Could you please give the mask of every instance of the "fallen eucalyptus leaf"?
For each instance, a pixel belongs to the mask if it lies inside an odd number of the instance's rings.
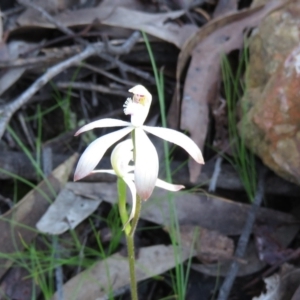
[[[56,235],[61,234],[70,229],[73,229],[80,223],[94,212],[102,201],[101,199],[93,199],[76,195],[71,191],[67,189],[63,189],[38,222],[36,226],[38,230],[44,233],[52,234]]]
[[[266,292],[262,293],[259,297],[255,297],[251,300],[280,300],[278,290],[279,290],[279,286],[280,278],[278,274],[274,274],[274,275],[264,279],[264,281],[266,285]]]
[[[178,222],[182,225],[197,225],[211,230],[215,230],[225,235],[237,235],[241,234],[245,220],[251,205],[235,202],[228,199],[214,196],[207,194],[193,194],[186,192],[177,192],[171,194],[174,200],[174,205],[177,211]],[[274,227],[274,236],[284,245],[290,242],[297,232],[299,228],[295,218],[291,215],[270,209],[266,208],[259,208],[257,216],[257,221],[263,223],[271,223]],[[166,226],[170,225],[169,204],[167,200],[168,195],[166,191],[156,188],[150,200],[143,203],[141,217],[147,220]],[[117,195],[116,185],[113,183],[98,183],[70,182],[65,186],[76,194],[98,197],[110,203],[116,203]],[[128,200],[130,198],[128,193]]]
[[[96,19],[101,25],[105,25],[136,30],[142,30],[151,35],[173,44],[180,48],[192,34],[196,31],[196,27],[192,25],[188,25],[180,26],[177,24],[170,22],[170,20],[178,18],[185,14],[184,10],[173,11],[164,13],[149,13],[138,11],[115,5],[109,5],[100,3],[99,7],[65,11],[64,12],[56,15],[56,19],[62,23],[65,27],[82,26],[86,26],[93,23]],[[47,21],[38,14],[33,18],[23,13],[18,19],[18,22],[22,28],[28,26],[32,26],[40,28],[55,28],[55,26]]]
[[[233,240],[215,231],[205,229],[198,226],[182,225],[179,230],[180,230],[181,242],[183,247],[190,249],[194,246],[195,252],[196,257],[200,260],[206,263],[210,263],[214,261],[218,261],[229,260],[232,258],[234,251],[234,245]]]
[[[129,268],[127,258],[122,256],[118,253],[117,253],[95,264],[92,268],[80,273],[68,281],[64,286],[64,290],[63,291],[65,300],[102,300],[107,299],[106,296],[110,291],[118,289],[124,286],[129,285],[130,281],[129,276]],[[175,267],[174,249],[173,246],[157,245],[139,249],[139,256],[136,262],[136,280],[139,281],[155,276],[165,272],[170,269]],[[176,263],[181,263],[189,257],[190,251],[182,251],[182,253]],[[57,299],[56,293],[52,299],[53,300]]]
[[[173,102],[169,120],[172,127],[177,127],[177,120],[181,120],[180,128],[189,132],[192,138],[201,149],[203,149],[208,128],[209,114],[209,105],[214,102],[217,96],[221,72],[221,59],[223,55],[235,49],[239,49],[243,46],[245,29],[257,26],[262,18],[272,11],[287,3],[286,1],[275,0],[269,2],[264,6],[256,7],[222,17],[212,21],[200,28],[194,35],[190,36],[186,43],[182,47],[178,60],[177,69],[177,97]],[[182,99],[181,114],[181,119],[179,116],[179,95],[181,75],[191,54],[192,58],[187,72]],[[192,182],[196,181],[201,171],[201,166],[189,160],[190,179]]]

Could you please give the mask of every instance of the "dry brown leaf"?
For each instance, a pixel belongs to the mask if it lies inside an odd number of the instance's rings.
[[[243,260],[240,261],[239,269],[237,275],[239,277],[243,276],[247,276],[255,273],[263,269],[266,265],[266,263],[260,261],[256,253],[255,245],[251,240],[248,244]],[[225,276],[227,275],[232,263],[232,260],[228,260],[226,261],[222,261],[217,263],[209,264],[192,264],[191,267],[194,270],[207,275],[212,276]]]
[[[191,247],[195,246],[195,254],[198,259],[207,263],[215,261],[221,261],[225,259],[231,259],[233,255],[234,251],[234,245],[233,240],[215,231],[205,229],[198,226],[184,225],[180,227],[180,233],[182,245],[188,249],[191,249]]]
[[[55,14],[61,11],[67,10],[71,8],[71,7],[79,4],[81,0],[46,0],[48,1],[40,0],[34,0],[33,3],[38,6],[42,8],[46,11],[52,14]],[[36,18],[37,14],[36,10],[32,8],[27,8],[22,15],[22,17],[28,19],[32,19]]]
[[[226,199],[207,195],[197,195],[178,192],[171,195],[174,197],[174,205],[177,211],[178,220],[180,225],[187,225],[200,226],[209,230],[208,237],[212,236],[211,230],[217,231],[220,235],[237,235],[241,234],[249,210],[251,205],[234,202]],[[294,217],[285,213],[264,208],[259,208],[256,221],[274,225],[274,236],[283,246],[287,246],[295,236],[300,226],[296,225]],[[167,199],[167,192],[156,188],[153,194],[152,198],[142,204],[141,218],[153,222],[160,224],[166,227],[170,225],[169,206]],[[65,186],[76,194],[87,195],[100,198],[111,203],[116,203],[117,195],[116,187],[114,183],[74,183],[70,182]],[[245,258],[245,263],[240,266],[239,276],[248,275],[261,270],[266,264],[258,259],[253,242],[249,244]],[[231,262],[231,258],[223,263],[197,266],[197,269],[203,273],[214,276],[220,275],[226,275]],[[210,252],[210,254],[214,254],[221,260],[225,260],[220,256],[230,256],[231,250],[230,242],[224,237],[224,244],[220,243],[220,247],[216,246],[215,252]],[[207,242],[205,247],[211,251],[212,245]],[[202,259],[204,258],[200,249],[199,253]],[[192,245],[188,245],[189,251]],[[188,238],[189,243],[192,238]],[[222,250],[222,245],[226,246]]]
[[[278,290],[279,285],[280,281],[280,278],[278,274],[276,274],[264,279],[264,280],[266,287],[266,292],[263,292],[259,297],[255,297],[251,300],[280,300]]]
[[[39,286],[34,282],[34,280],[30,274],[29,270],[22,267],[14,267],[9,270],[1,280],[0,291],[0,299],[2,300],[6,299],[25,300],[32,300],[32,295],[38,295],[40,290]]]
[[[0,253],[7,254],[17,251],[22,251],[24,244],[28,244],[38,233],[35,229],[35,225],[50,204],[48,199],[44,196],[46,194],[51,198],[52,193],[45,181],[42,181],[36,188],[31,191],[9,211],[0,217]],[[78,155],[74,155],[54,170],[48,178],[48,180],[57,194],[60,191],[67,181]],[[4,258],[0,258],[0,276],[1,278],[13,262]],[[44,195],[39,192],[42,191]]]
[[[71,6],[78,5],[80,2],[80,0],[50,0],[46,1],[42,0],[33,0],[32,2],[37,5],[49,12],[53,12],[53,13],[71,8]]]
[[[129,284],[129,268],[127,258],[122,256],[118,253],[117,253],[97,263],[91,268],[75,276],[64,285],[64,300],[104,300],[109,291],[118,289]],[[136,276],[137,282],[165,272],[175,266],[174,251],[173,246],[158,245],[139,249],[139,256],[136,262]],[[176,263],[180,263],[186,260],[189,257],[190,251],[183,251],[179,261]],[[57,299],[55,294],[52,300]]]
[[[238,3],[237,0],[219,0],[213,14],[213,18],[217,18],[218,17],[223,16],[228,13],[236,12],[237,10]]]
[[[265,279],[264,280],[267,287],[267,291],[262,293],[259,297],[254,297],[253,300],[299,300],[299,298],[295,298],[297,295],[297,290],[299,289],[300,275],[300,269],[286,263],[282,265],[279,272]]]
[[[192,54],[191,62],[186,76],[182,100],[181,117],[181,129],[186,130],[190,133],[191,137],[202,150],[205,141],[208,128],[209,114],[209,105],[216,98],[218,91],[218,86],[220,79],[220,66],[221,56],[235,49],[241,49],[244,39],[244,29],[257,26],[261,19],[273,10],[277,9],[287,3],[277,0],[269,2],[264,6],[254,8],[222,17],[211,22],[199,29],[198,32],[190,37],[183,47],[178,59],[177,72],[177,99],[172,108],[173,120],[169,119],[172,127],[176,126],[175,121],[179,120],[179,85],[182,72],[190,55]],[[190,159],[189,163],[190,181],[195,182],[201,171],[201,166]]]
[[[207,195],[195,195],[178,192],[173,194],[178,219],[180,226],[187,225],[200,226],[208,229],[208,240],[205,246],[210,255],[205,257],[211,258],[213,254],[221,260],[230,256],[232,249],[227,238],[220,235],[237,235],[241,234],[247,215],[251,205],[234,202],[226,199]],[[293,225],[295,221],[294,217],[288,214],[260,207],[257,216],[257,221],[274,225],[274,236],[283,246],[287,246],[295,236],[299,229],[299,225]],[[143,203],[141,214],[141,218],[160,224],[166,227],[170,224],[169,207],[167,199],[167,192],[157,189],[150,200]],[[66,186],[67,189],[72,190],[74,194],[87,195],[90,197],[98,197],[110,203],[116,203],[117,195],[116,187],[114,183],[91,183],[69,182]],[[254,244],[250,242],[245,259],[245,264],[241,265],[239,276],[248,275],[258,271],[265,266],[265,262],[260,262],[257,256]],[[219,274],[226,275],[231,262],[230,258],[229,260],[221,264],[203,265],[197,267],[203,273],[215,276]],[[218,242],[216,240],[215,253],[212,249],[214,246],[210,243],[209,238],[213,235],[211,230],[219,232]],[[200,248],[198,252],[201,258],[205,258]],[[189,243],[187,247],[191,251],[191,245]],[[186,242],[191,243],[191,236]]]
[[[157,11],[157,7],[154,2],[147,3],[146,1],[134,0],[103,0],[100,5],[103,7],[107,6],[124,7],[128,9],[140,11],[155,12]]]
[[[12,68],[7,70],[2,73],[0,80],[0,95],[2,94],[10,87],[22,76],[26,69],[25,67],[21,67],[19,68]],[[20,55],[21,54],[33,48],[38,44],[34,43],[29,43],[22,41],[13,41],[3,47],[7,47],[8,57],[5,58],[8,60],[13,61],[17,59]],[[36,50],[35,53],[31,53],[34,55],[38,54],[37,53]]]
[[[295,292],[291,300],[299,300],[300,298],[300,284],[299,286]]]
[[[57,15],[56,19],[62,23],[65,27],[80,26],[86,26],[92,23],[96,20],[102,25],[105,25],[136,30],[142,30],[151,35],[176,45],[180,49],[188,37],[192,35],[196,30],[196,27],[191,25],[181,26],[177,24],[170,22],[170,20],[175,19],[183,15],[186,11],[182,10],[164,13],[149,13],[132,10],[121,6],[103,5],[100,4],[98,7],[94,8],[81,9],[72,11],[66,11]],[[21,27],[32,26],[46,28],[54,28],[55,26],[44,19],[39,14],[34,18],[29,18],[25,15],[21,15],[18,20]]]
[[[86,26],[97,20],[100,22],[108,18],[114,11],[114,7],[110,6],[101,7],[101,5],[95,8],[87,8],[71,11],[65,11],[58,14],[54,17],[66,27],[81,26]],[[16,22],[22,27],[26,27],[26,26],[42,28],[56,28],[53,24],[44,19],[42,15],[36,12],[35,13],[35,17],[29,16],[25,13],[21,14]]]
[[[211,230],[215,230],[224,235],[237,235],[241,234],[249,210],[251,205],[236,202],[223,198],[209,195],[184,193],[184,192],[171,193],[174,198],[174,205],[177,211],[178,222],[182,225],[197,225]],[[259,208],[257,216],[257,221],[261,223],[270,224],[274,225],[274,235],[281,244],[286,245],[293,239],[299,228],[294,217],[288,214],[265,208]],[[167,226],[170,224],[169,207],[167,192],[156,188],[150,200],[143,203],[141,215],[143,219]],[[65,186],[76,194],[98,197],[110,203],[115,203],[118,196],[115,183],[96,183],[70,182]],[[128,193],[128,199],[131,199]]]
[[[55,200],[50,206],[42,217],[38,222],[36,226],[38,230],[44,233],[52,234],[56,235],[61,234],[70,229],[73,229],[80,223],[94,212],[102,201],[101,199],[93,199],[76,195],[71,191],[67,189],[63,189],[59,194]]]
[[[296,292],[299,286],[300,280],[300,268],[297,268],[290,264],[286,263],[281,266],[279,274],[280,275],[279,294],[279,299],[282,300],[290,300]],[[297,300],[299,299],[298,297]]]

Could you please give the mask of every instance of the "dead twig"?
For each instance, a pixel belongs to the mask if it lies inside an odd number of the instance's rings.
[[[298,259],[300,256],[300,248],[297,248],[290,254],[274,265],[272,266],[268,269],[260,276],[257,277],[250,282],[245,286],[244,285],[243,290],[249,289],[251,287],[255,284],[256,284],[261,280],[269,276],[273,273],[283,264],[295,259]]]
[[[245,253],[246,249],[252,230],[257,215],[258,209],[261,205],[265,190],[265,180],[266,170],[263,166],[260,171],[259,176],[258,185],[254,201],[249,211],[247,219],[242,233],[239,239],[235,254],[235,258],[242,259]],[[231,265],[228,272],[226,277],[220,289],[219,294],[217,300],[227,300],[233,284],[238,272],[239,268],[239,264],[238,260],[234,260]]]
[[[73,39],[77,37],[100,37],[101,35],[101,33],[95,32],[86,32],[86,28],[82,31],[77,33],[72,36],[61,36],[43,43],[43,44],[38,45],[21,54],[21,57],[25,57],[35,51],[39,50],[43,48],[47,48],[53,45]]]
[[[102,69],[86,63],[81,63],[77,65],[83,67],[100,74],[106,76],[106,77],[111,79],[122,84],[130,87],[136,85],[137,83],[138,82],[134,82],[127,80],[122,79],[117,76],[114,75]]]
[[[95,84],[88,82],[59,82],[55,85],[59,88],[67,88],[84,90],[91,91],[95,91],[106,94],[119,95],[119,96],[128,97],[128,93],[122,90],[116,90],[108,88],[108,87],[97,84]]]
[[[21,67],[32,68],[40,66],[43,66],[45,69],[45,64],[56,63],[61,60],[66,59],[73,55],[77,54],[83,51],[84,47],[80,46],[63,47],[57,51],[56,51],[52,53],[47,53],[50,51],[47,51],[46,56],[31,57],[25,58],[19,58],[15,60],[0,61],[0,68],[17,68]],[[99,45],[103,43],[99,43],[98,45]]]
[[[102,43],[90,44],[79,36],[74,39],[81,44],[86,46],[84,51],[48,69],[45,74],[40,77],[24,92],[16,99],[10,103],[0,107],[0,139],[1,139],[5,130],[6,126],[14,113],[25,104],[26,104],[31,97],[42,87],[52,79],[52,78],[71,66],[93,55],[97,54],[102,57],[100,52],[103,51],[103,47]],[[31,2],[27,0],[18,0],[22,4],[31,7],[42,13],[47,20],[55,25],[60,30],[68,35],[74,35],[73,31],[66,27],[54,18],[42,8]],[[115,63],[120,67],[125,68],[145,79],[150,80],[154,83],[154,78],[149,74],[138,70],[132,67],[128,66],[109,56],[106,56],[105,60],[113,61]],[[126,47],[119,46],[125,51],[127,47],[132,46],[132,42],[125,42]],[[128,40],[135,40],[136,36],[135,31],[132,36]]]
[[[42,14],[47,20],[48,21],[54,25],[61,31],[70,37],[74,37],[75,40],[79,43],[85,46],[86,46],[90,43],[74,33],[72,30],[65,26],[59,21],[53,17],[46,11],[43,8],[28,0],[19,0],[20,3],[26,6],[28,6],[36,10]],[[138,40],[141,36],[140,32],[139,31],[135,31],[121,46],[114,46],[110,45],[108,41],[106,41],[106,50],[109,52],[113,54],[120,55],[129,53]]]
[[[105,35],[104,37],[105,48],[109,54],[118,55],[128,54],[141,37],[141,33],[139,31],[135,31],[127,40],[128,41],[124,42],[122,46],[115,46],[111,45],[109,41]]]
[[[0,17],[3,17],[1,18],[6,19],[10,16],[14,14],[20,13],[20,12],[24,10],[24,7],[19,6],[17,7],[16,7],[9,9],[4,12],[0,12]]]
[[[155,84],[155,80],[153,76],[152,76],[148,73],[126,64],[117,59],[112,57],[106,53],[99,53],[98,56],[107,61],[111,62],[112,64],[117,66],[125,72],[129,72],[138,76],[150,82],[151,83]]]
[[[6,126],[15,112],[25,104],[28,102],[31,97],[54,77],[66,69],[87,58],[93,55],[102,50],[102,43],[99,45],[97,42],[96,44],[88,45],[84,51],[50,68],[41,76],[25,91],[17,98],[13,101],[7,104],[0,107],[0,139],[1,139],[5,130]]]
[[[32,2],[28,0],[18,0],[19,3],[25,6],[30,7],[41,13],[45,19],[57,27],[57,28],[68,36],[72,36],[72,37],[76,35],[73,31],[65,26],[59,21],[57,20],[53,17],[44,9],[33,2]],[[75,40],[86,46],[89,44],[88,41],[85,40],[80,37],[76,36]]]

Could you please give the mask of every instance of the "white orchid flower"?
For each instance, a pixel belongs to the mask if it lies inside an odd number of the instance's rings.
[[[79,180],[92,172],[99,162],[108,148],[129,133],[134,131],[135,149],[135,163],[134,176],[137,192],[143,200],[147,200],[152,194],[157,178],[159,165],[157,151],[145,132],[145,131],[177,145],[185,149],[194,160],[200,164],[204,164],[202,154],[198,146],[187,136],[182,133],[171,129],[159,127],[152,127],[143,125],[148,114],[152,99],[152,96],[146,88],[142,85],[138,85],[129,90],[133,95],[132,99],[128,98],[124,105],[124,113],[131,116],[131,122],[127,122],[120,120],[108,118],[92,122],[84,126],[76,132],[75,137],[81,133],[95,128],[112,127],[126,127],[117,131],[105,135],[97,139],[89,145],[82,155],[75,171],[74,180]]]
[[[111,155],[111,162],[113,169],[111,170],[95,170],[91,173],[107,173],[115,175],[123,179],[128,186],[131,192],[132,200],[132,207],[131,212],[129,218],[127,222],[124,226],[133,219],[136,209],[136,188],[134,182],[134,174],[130,173],[134,170],[134,166],[130,165],[130,163],[133,159],[133,143],[131,139],[129,139],[119,143],[114,149]],[[177,185],[171,184],[157,178],[156,181],[155,186],[171,191],[175,192],[180,190],[185,187],[182,185]]]

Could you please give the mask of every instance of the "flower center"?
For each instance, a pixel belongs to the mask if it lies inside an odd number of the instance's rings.
[[[135,94],[133,96],[133,100],[135,103],[139,103],[140,104],[145,105],[146,100],[146,96],[145,95]]]

